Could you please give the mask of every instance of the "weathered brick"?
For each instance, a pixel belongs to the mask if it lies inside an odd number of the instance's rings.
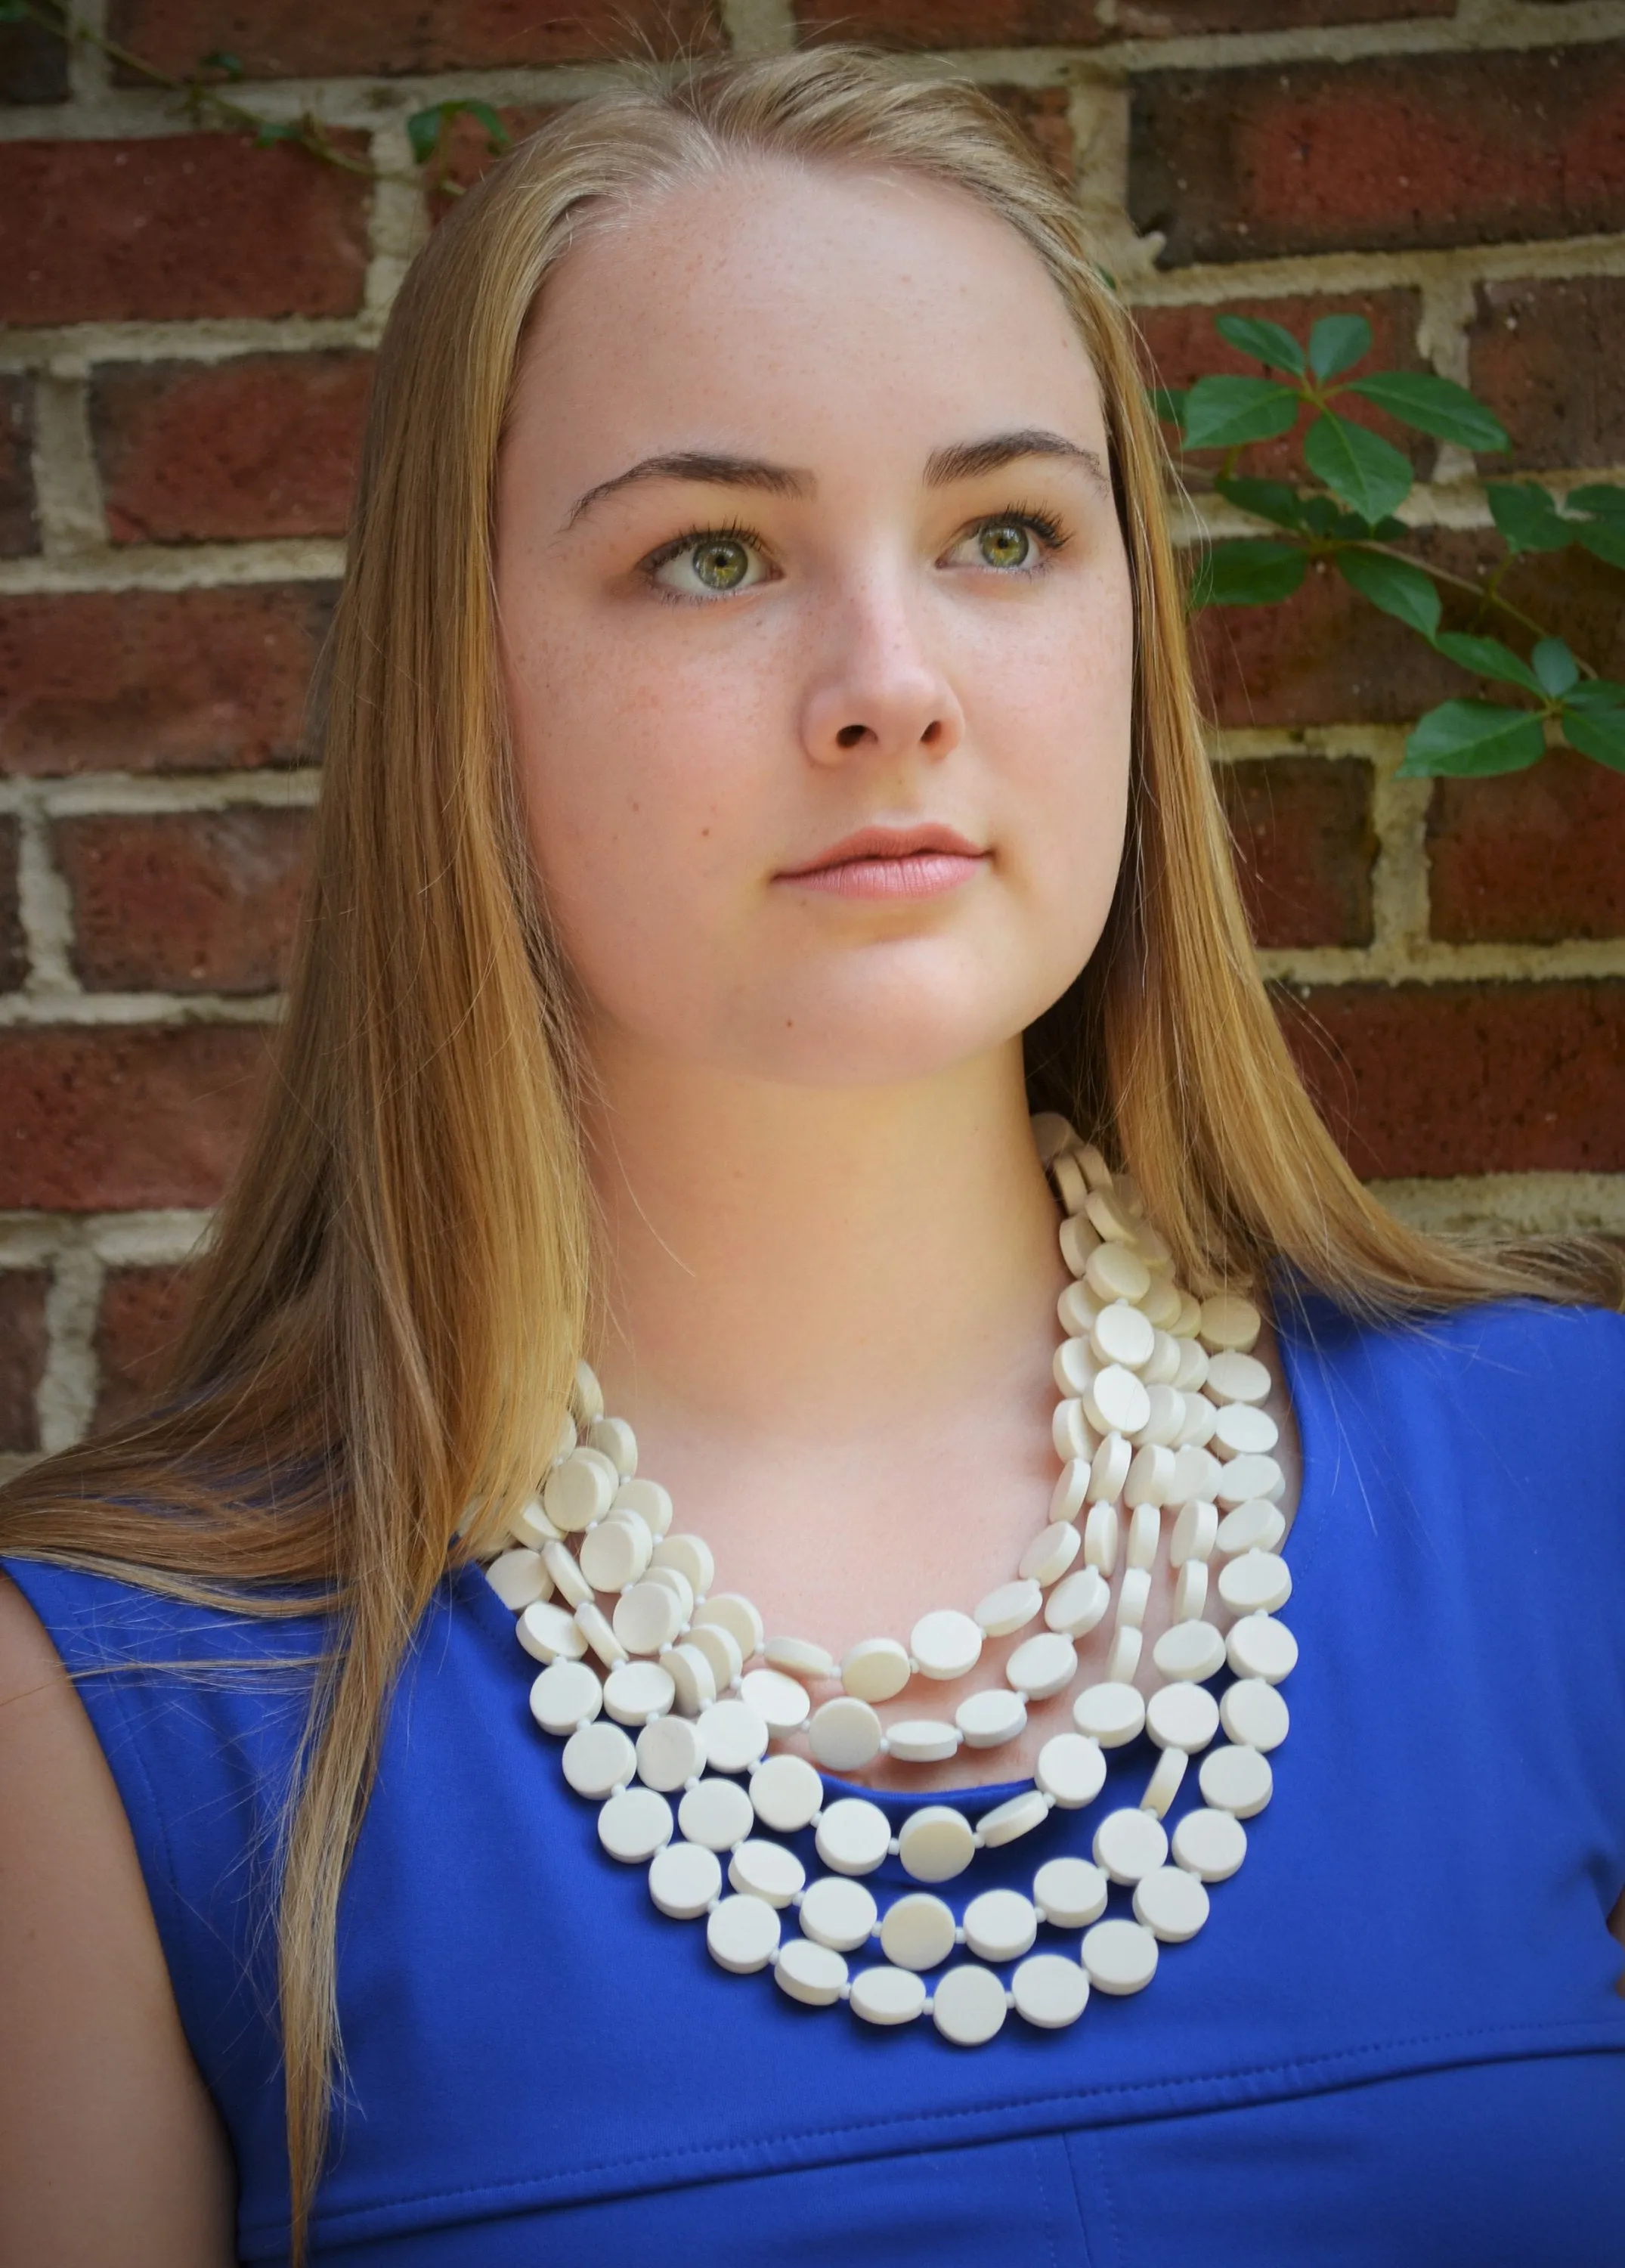
[[[75,969],[87,989],[257,993],[277,988],[283,979],[305,873],[311,817],[306,811],[241,808],[224,812],[88,816],[62,821],[55,829],[55,852],[74,902]]]
[[[35,1395],[44,1371],[48,1348],[46,1305],[49,1279],[42,1270],[0,1270],[0,1452],[28,1453],[40,1447]]]
[[[1208,374],[1262,375],[1260,365],[1239,353],[1213,327],[1219,313],[1260,317],[1279,323],[1305,344],[1314,321],[1329,313],[1361,313],[1372,326],[1372,350],[1365,368],[1414,370],[1426,367],[1415,342],[1421,297],[1408,289],[1341,295],[1330,299],[1300,296],[1225,302],[1224,306],[1148,306],[1135,311],[1151,377],[1165,387],[1182,388]],[[1410,456],[1421,478],[1432,468],[1434,443],[1407,430],[1352,393],[1339,400],[1339,413],[1380,433]],[[1238,468],[1250,476],[1304,480],[1300,444],[1308,422],[1303,420],[1296,435],[1248,446]],[[1218,464],[1220,452],[1192,452],[1193,464]]]
[[[1224,762],[1216,767],[1216,777],[1232,830],[1238,873],[1254,940],[1261,946],[1360,946],[1371,941],[1371,876],[1377,847],[1371,810],[1371,767],[1358,759],[1280,758]]]
[[[1077,157],[1070,122],[1069,90],[1061,87],[1029,88],[1018,85],[990,85],[984,90],[1014,121],[1043,155],[1059,178],[1070,185],[1076,177]]]
[[[244,136],[211,133],[130,141],[15,142],[0,144],[0,320],[28,325],[99,320],[177,320],[230,316],[343,315],[359,307],[364,281],[369,183],[289,144],[260,149]]]
[[[870,0],[859,8],[842,7],[837,0],[793,0],[798,25],[805,33],[863,40],[872,45],[905,49],[998,48],[1028,45],[1093,46],[1121,39],[1158,39],[1207,32],[1242,32],[1450,14],[1456,0],[1118,0],[1109,7],[1096,0]]]
[[[1625,937],[1625,777],[1568,750],[1555,750],[1528,772],[1478,780],[1440,780],[1433,792],[1427,828],[1432,935],[1447,941],[1554,943],[1564,939]]]
[[[1569,280],[1482,284],[1476,289],[1476,312],[1469,334],[1471,385],[1500,415],[1511,439],[1515,461],[1531,468],[1614,466],[1625,458],[1625,278],[1586,277]]]
[[[91,392],[91,428],[105,489],[109,532],[114,542],[166,542],[342,534],[346,525],[373,364],[370,355],[332,352],[304,355],[254,355],[215,364],[161,363],[107,366],[95,372]]]
[[[28,956],[20,916],[18,881],[19,824],[14,816],[0,816],[0,991],[14,990],[22,983],[27,972]]]
[[[705,0],[426,0],[405,9],[395,0],[349,0],[343,7],[315,4],[315,0],[114,0],[109,19],[121,43],[179,77],[194,69],[202,54],[221,49],[239,56],[248,77],[418,73],[689,53],[718,43],[714,8]]]
[[[464,111],[444,121],[438,151],[423,166],[424,200],[431,222],[444,217],[460,196],[484,175],[506,152],[492,147],[489,129],[476,117]],[[497,114],[513,144],[530,136],[569,105],[497,106]]]
[[[137,1414],[161,1391],[167,1366],[183,1329],[194,1272],[185,1266],[145,1265],[110,1269],[105,1279],[94,1336],[99,1377],[93,1429],[100,1429]]]
[[[19,376],[0,377],[0,555],[18,556],[37,551],[39,541],[31,456],[32,437],[31,399],[26,381]]]
[[[36,20],[0,24],[0,104],[26,105],[60,103],[68,98],[67,42]]]
[[[1601,43],[1568,49],[1432,55],[1142,75],[1133,83],[1129,206],[1136,228],[1165,233],[1164,265],[1347,249],[1403,249],[1615,230],[1625,193],[1625,46]]]
[[[1364,1177],[1439,1176],[1540,1170],[1612,1172],[1625,1169],[1625,983],[1344,986],[1314,990],[1305,999],[1284,990],[1278,998],[1284,1026],[1309,1085],[1357,1171]]]
[[[173,1028],[15,1029],[0,1032],[0,1086],[7,1103],[0,1130],[0,1208],[83,1211],[158,1207],[195,1207],[215,1203],[243,1146],[265,1078],[269,1035],[261,1027],[215,1026]]]
[[[48,775],[111,770],[145,772],[292,763],[301,759],[306,695],[332,602],[330,585],[286,585],[169,593],[144,591],[15,597],[0,603],[0,774]]]

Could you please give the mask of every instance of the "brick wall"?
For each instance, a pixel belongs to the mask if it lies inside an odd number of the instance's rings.
[[[302,733],[305,688],[332,597],[371,350],[426,214],[404,121],[429,101],[478,95],[522,126],[607,81],[633,45],[771,48],[828,26],[970,75],[1011,104],[1070,178],[1170,384],[1224,363],[1209,317],[1221,305],[1305,324],[1325,305],[1363,308],[1386,360],[1472,381],[1514,430],[1523,465],[1556,482],[1625,468],[1625,6],[1591,0],[91,0],[90,18],[138,55],[177,72],[220,48],[242,55],[256,106],[285,119],[312,107],[382,181],[189,125],[172,97],[18,26],[0,30],[0,1459],[10,1464],[130,1405],[180,1311],[186,1266],[252,1112],[293,919],[316,777]],[[1333,578],[1313,577],[1290,607],[1205,618],[1216,757],[1241,850],[1262,962],[1350,1154],[1416,1219],[1625,1228],[1625,779],[1564,755],[1519,777],[1430,786],[1395,777],[1406,723],[1460,681]],[[1567,556],[1518,571],[1545,615],[1611,674],[1625,673],[1624,575]],[[1465,460],[1423,444],[1412,511],[1442,561],[1472,561],[1488,521]],[[480,135],[458,129],[456,169],[477,166]]]

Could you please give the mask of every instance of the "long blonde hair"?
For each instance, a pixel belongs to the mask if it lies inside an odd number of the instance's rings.
[[[491,563],[494,479],[521,340],[548,276],[594,212],[743,157],[899,170],[966,192],[1004,217],[1040,258],[1075,317],[1101,386],[1136,613],[1136,682],[1129,846],[1109,926],[1086,971],[1028,1038],[1033,1104],[1062,1107],[1136,1173],[1188,1282],[1249,1281],[1276,1257],[1349,1309],[1393,1314],[1510,1293],[1619,1301],[1620,1267],[1604,1246],[1452,1248],[1402,1226],[1357,1182],[1304,1093],[1256,972],[1204,748],[1163,499],[1169,470],[1143,398],[1136,342],[1061,187],[992,103],[965,86],[917,81],[851,49],[702,66],[670,88],[630,89],[580,104],[518,150],[455,211],[417,260],[393,309],[379,361],[329,666],[322,798],[306,914],[271,1092],[218,1223],[165,1407],[32,1469],[0,1495],[0,1550],[100,1570],[192,1601],[268,1617],[326,1603],[333,1644],[317,1678],[302,1784],[287,1824],[279,1881],[280,1981],[296,2258],[325,2156],[337,2034],[334,1941],[337,1899],[375,1771],[383,1713],[404,1650],[447,1565],[493,1550],[548,1461],[588,1318],[592,1265],[569,1026],[518,822],[496,661]]]

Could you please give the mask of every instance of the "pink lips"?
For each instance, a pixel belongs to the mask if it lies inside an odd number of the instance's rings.
[[[988,854],[948,828],[927,825],[898,828],[871,826],[843,838],[803,867],[783,872],[775,879],[827,894],[866,900],[915,899],[940,895],[967,880],[984,862]]]

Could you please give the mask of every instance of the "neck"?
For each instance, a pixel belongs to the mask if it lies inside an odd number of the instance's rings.
[[[589,1120],[591,1167],[602,1221],[605,1293],[596,1356],[613,1407],[632,1416],[777,1437],[842,1419],[864,1432],[888,1410],[950,1410],[1013,1366],[1045,1328],[1059,1282],[1054,1206],[1029,1134],[1018,1040],[925,1080],[878,1089],[793,1088],[681,1063],[608,1038],[592,1048],[597,1093]]]

